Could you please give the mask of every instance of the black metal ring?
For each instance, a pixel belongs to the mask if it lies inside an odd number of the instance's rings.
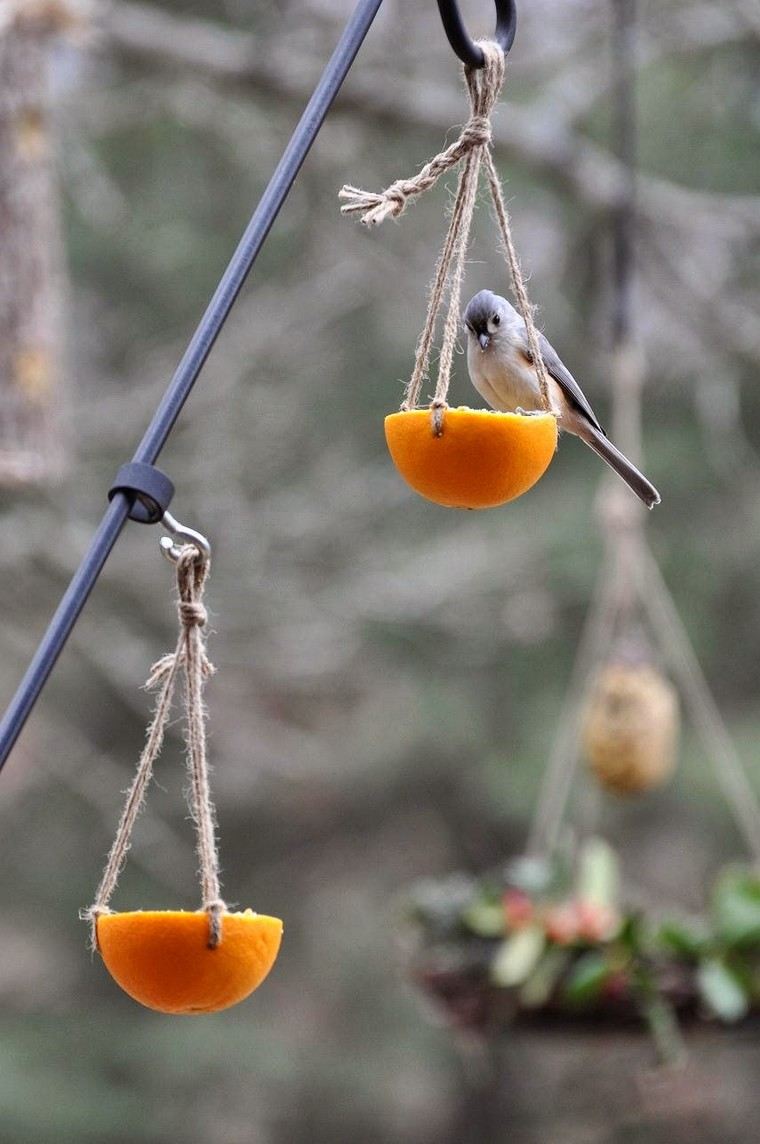
[[[130,462],[121,466],[116,475],[115,480],[108,492],[109,502],[118,493],[122,493],[131,498],[129,519],[140,523],[153,524],[160,522],[173,497],[175,489],[173,483],[167,475],[153,465],[137,462]]]
[[[438,0],[438,5],[445,32],[452,48],[461,61],[468,67],[476,69],[483,67],[484,60],[482,51],[471,39],[464,25],[456,0]],[[494,38],[506,55],[511,48],[515,38],[517,18],[516,7],[516,0],[495,0],[497,21]]]

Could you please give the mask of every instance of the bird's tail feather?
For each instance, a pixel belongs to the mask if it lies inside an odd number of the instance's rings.
[[[661,498],[657,490],[648,480],[612,443],[609,439],[597,431],[594,426],[584,426],[582,438],[591,449],[614,470],[649,509],[660,503]]]

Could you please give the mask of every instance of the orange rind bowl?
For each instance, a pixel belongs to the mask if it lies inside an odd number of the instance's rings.
[[[537,482],[549,466],[557,447],[557,418],[551,413],[521,414],[459,407],[441,410],[441,433],[436,435],[433,414],[429,409],[401,411],[385,418],[386,441],[394,464],[402,477],[420,495],[443,506],[474,509],[494,507],[518,498]]]
[[[128,995],[148,1008],[171,1014],[194,1014],[217,1012],[240,1002],[256,989],[270,972],[279,951],[283,929],[282,920],[248,911],[222,914],[221,942],[214,949],[208,947],[209,921],[206,912],[166,911],[144,911],[104,914],[97,918],[97,944],[106,967],[114,979]]]

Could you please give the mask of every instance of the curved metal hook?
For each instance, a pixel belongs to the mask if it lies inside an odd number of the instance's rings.
[[[484,62],[482,51],[471,39],[464,25],[456,0],[438,0],[438,5],[445,32],[452,48],[461,61],[468,67],[476,69],[481,68]],[[517,17],[516,8],[516,0],[495,0],[497,21],[494,38],[506,55],[511,48],[515,38]]]
[[[160,545],[162,552],[167,559],[174,563],[179,559],[180,549],[176,541],[195,546],[198,553],[197,562],[209,562],[211,555],[211,547],[208,539],[195,530],[183,525],[174,518],[171,513],[165,511],[161,519],[163,526],[171,533],[171,537],[164,536],[160,540]]]

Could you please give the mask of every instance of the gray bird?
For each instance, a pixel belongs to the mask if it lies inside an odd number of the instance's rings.
[[[490,406],[496,410],[529,412],[542,409],[539,383],[529,348],[524,320],[506,299],[487,290],[482,290],[470,300],[463,314],[467,335],[467,355],[470,378],[475,388]],[[612,468],[650,509],[661,500],[657,490],[643,475],[608,439],[582,390],[546,338],[539,333],[540,349],[549,379],[549,392],[552,411],[557,415],[559,428],[576,435]]]

